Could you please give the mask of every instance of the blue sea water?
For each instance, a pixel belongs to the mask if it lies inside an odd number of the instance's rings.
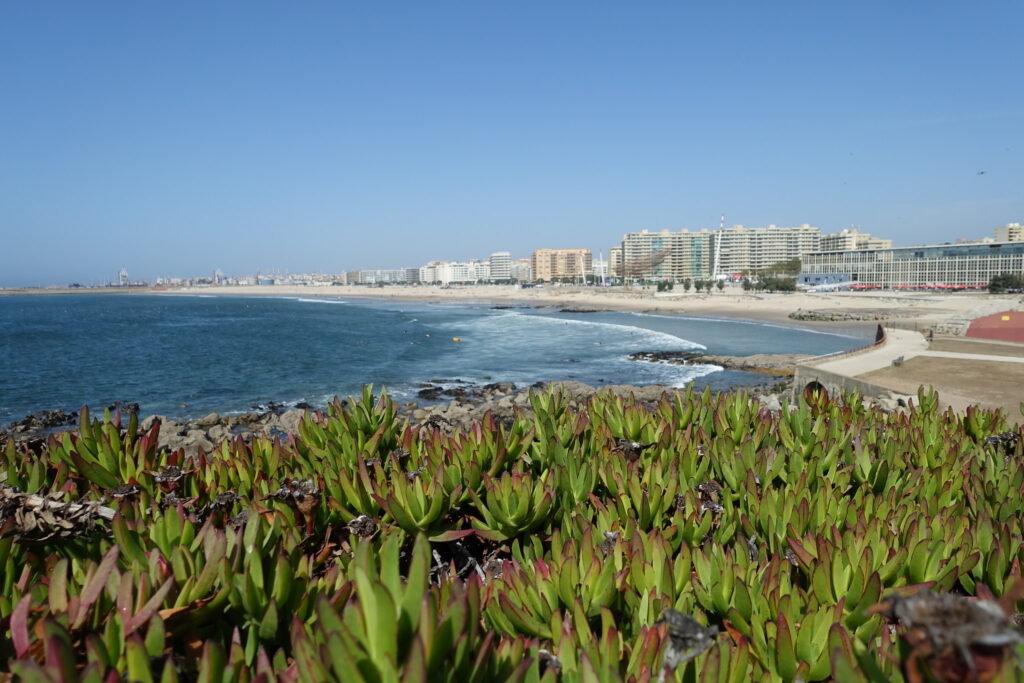
[[[0,297],[0,425],[41,409],[77,410],[81,405],[104,406],[117,401],[139,402],[143,413],[192,418],[211,412],[240,412],[269,401],[322,405],[336,395],[354,395],[365,382],[385,387],[399,400],[414,400],[420,383],[441,379],[483,383],[507,380],[522,385],[572,378],[590,384],[655,384],[723,388],[764,383],[766,376],[705,366],[682,366],[628,361],[630,352],[687,349],[734,355],[757,353],[831,353],[864,343],[863,337],[789,326],[702,317],[610,312],[573,314],[547,308],[495,309],[486,304],[429,304],[366,299],[96,294]]]

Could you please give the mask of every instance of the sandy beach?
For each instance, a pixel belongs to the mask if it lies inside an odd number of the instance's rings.
[[[995,296],[987,294],[925,294],[890,292],[791,293],[787,294],[745,293],[738,287],[727,287],[724,291],[707,294],[673,292],[657,293],[654,288],[588,287],[537,287],[524,289],[513,286],[492,285],[456,287],[424,286],[390,286],[376,287],[354,286],[327,287],[289,286],[246,286],[187,288],[164,291],[174,294],[242,295],[352,298],[356,297],[433,302],[481,302],[496,305],[557,306],[579,310],[617,310],[719,316],[795,324],[848,325],[852,322],[872,322],[875,317],[910,320],[919,324],[928,324],[972,314],[974,310],[1004,307],[1008,309],[1020,306],[1021,296]],[[852,315],[854,319],[834,323],[791,319],[790,313],[809,311]]]

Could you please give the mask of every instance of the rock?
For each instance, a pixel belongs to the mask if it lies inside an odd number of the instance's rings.
[[[443,389],[442,387],[432,386],[431,387],[422,389],[417,392],[418,397],[431,401],[440,400]]]
[[[231,437],[232,433],[228,427],[221,425],[214,425],[207,430],[207,436],[209,440],[215,443],[218,443]]]
[[[292,410],[284,413],[278,420],[281,429],[290,434],[294,434],[298,433],[298,427],[305,413],[303,410]]]
[[[220,416],[215,412],[209,414],[198,420],[195,424],[201,427],[209,427],[220,423]]]
[[[769,412],[776,413],[781,412],[782,407],[778,396],[774,394],[768,394],[770,395],[758,397],[762,407]]]
[[[491,383],[484,385],[482,389],[486,393],[491,395],[506,394],[516,391],[516,385],[511,382],[497,382],[495,383]]]
[[[166,422],[166,417],[159,415],[146,416],[147,417],[140,421],[139,428],[141,432],[147,432],[152,429],[153,424],[157,421],[161,422],[161,425]]]

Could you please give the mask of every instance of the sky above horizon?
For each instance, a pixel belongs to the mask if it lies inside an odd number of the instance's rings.
[[[318,272],[414,266],[436,259],[462,260],[507,250],[522,258],[538,247],[587,247],[605,252],[628,231],[716,227],[723,211],[728,225],[815,225],[827,233],[853,226],[903,245],[991,236],[995,227],[1024,220],[1024,2],[675,2],[365,3],[305,2],[52,3],[11,0],[0,4],[0,235],[3,247],[0,286],[103,283],[124,266],[132,278],[266,272]]]

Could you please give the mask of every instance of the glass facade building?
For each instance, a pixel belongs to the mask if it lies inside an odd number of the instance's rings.
[[[815,252],[803,255],[800,283],[812,283],[816,276],[831,274],[848,274],[854,288],[985,288],[993,276],[1005,273],[1024,275],[1024,242],[994,242],[986,243],[934,245],[851,251]]]

